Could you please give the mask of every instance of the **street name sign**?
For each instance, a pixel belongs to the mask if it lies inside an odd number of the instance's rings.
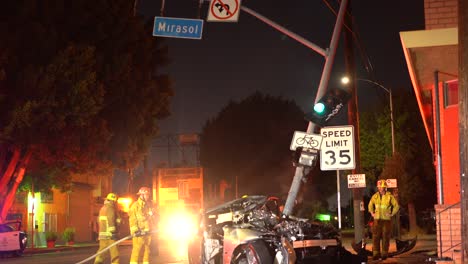
[[[199,19],[172,18],[170,17],[160,17],[156,16],[154,20],[153,36],[166,37],[178,38],[195,39],[202,39],[203,24],[203,20]]]
[[[305,132],[299,131],[295,131],[293,137],[290,147],[290,150],[295,151],[298,147],[302,147],[305,150],[319,150],[322,142],[322,136],[318,134],[310,134]]]
[[[320,167],[322,171],[335,170],[350,170],[355,168],[354,128],[351,124],[347,126],[334,126],[322,128],[320,133],[323,139],[320,150]]]
[[[365,174],[349,174],[348,176],[347,174],[348,180],[348,188],[364,188],[366,187]]]

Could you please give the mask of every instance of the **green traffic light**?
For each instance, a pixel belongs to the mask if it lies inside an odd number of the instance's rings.
[[[324,103],[320,102],[314,105],[314,111],[318,114],[323,114],[325,110],[325,106]]]

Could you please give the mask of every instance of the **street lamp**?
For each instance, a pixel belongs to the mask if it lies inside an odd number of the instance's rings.
[[[374,81],[366,79],[363,79],[357,78],[356,81],[362,81],[370,83],[375,85],[381,88],[389,94],[389,98],[390,116],[391,130],[392,150],[392,154],[396,153],[395,152],[395,142],[394,125],[393,110],[392,93],[391,89],[389,89],[378,83]],[[344,84],[348,84],[351,80],[347,77],[343,77],[340,81]]]
[[[392,154],[395,154],[395,142],[394,125],[393,110],[392,91],[379,83],[376,82],[371,80],[365,79],[356,78],[355,80],[358,81],[362,81],[370,83],[377,86],[381,88],[389,94],[389,101],[391,130],[392,150]],[[397,222],[396,229],[396,235],[399,239],[400,235],[400,214],[399,211],[395,217]],[[347,77],[343,77],[340,81],[344,84],[348,84],[351,80]],[[397,188],[394,190],[394,194],[397,199],[398,195]]]

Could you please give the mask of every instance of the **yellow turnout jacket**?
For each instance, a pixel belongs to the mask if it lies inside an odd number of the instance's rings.
[[[372,196],[368,205],[368,209],[371,214],[374,214],[374,219],[388,220],[392,219],[390,218],[397,213],[399,209],[398,203],[394,197],[391,193],[387,191],[383,196],[378,192]]]
[[[99,215],[99,235],[98,239],[100,240],[105,239],[111,239],[112,235],[112,234],[117,232],[117,227],[120,221],[120,218],[118,214],[117,209],[113,203],[107,200],[105,200],[104,204],[100,210]]]
[[[152,212],[151,202],[146,202],[139,198],[133,203],[130,208],[129,213],[129,219],[130,233],[133,234],[139,230],[143,232],[148,232],[153,229],[152,224],[153,210]]]

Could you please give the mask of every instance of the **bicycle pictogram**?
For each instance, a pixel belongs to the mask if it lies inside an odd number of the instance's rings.
[[[320,142],[317,140],[312,136],[304,135],[305,136],[296,139],[296,144],[297,144],[305,148],[317,149],[319,146]]]

